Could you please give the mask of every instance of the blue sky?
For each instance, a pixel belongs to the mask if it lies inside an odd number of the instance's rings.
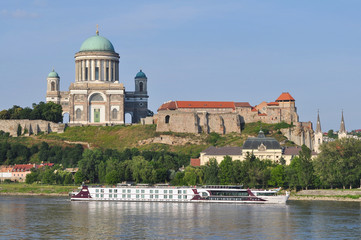
[[[47,74],[55,67],[61,78],[61,90],[67,90],[75,75],[74,55],[79,49],[84,40],[95,34],[96,24],[99,24],[100,35],[110,39],[120,56],[120,81],[124,83],[127,90],[134,90],[134,77],[141,67],[148,77],[149,108],[155,112],[162,103],[171,100],[246,101],[255,106],[263,101],[274,101],[282,92],[287,91],[295,98],[300,120],[316,122],[317,112],[319,108],[323,131],[339,129],[342,109],[344,113],[347,130],[361,128],[360,94],[361,62],[361,1],[269,1],[242,0],[206,1],[169,1],[92,1],[2,0],[0,4],[0,21],[1,25],[0,44],[1,48],[0,61],[1,84],[0,91],[0,109],[7,109],[14,105],[27,106],[45,100]]]

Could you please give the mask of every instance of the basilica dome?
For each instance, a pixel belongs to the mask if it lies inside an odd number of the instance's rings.
[[[96,35],[89,38],[85,40],[82,44],[80,48],[80,52],[85,51],[106,51],[115,52],[114,48],[111,42],[107,39],[105,37],[99,36],[98,32]]]

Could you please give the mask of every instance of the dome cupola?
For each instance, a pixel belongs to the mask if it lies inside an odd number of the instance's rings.
[[[112,44],[107,38],[100,36],[99,35],[99,31],[97,30],[95,36],[90,37],[83,42],[81,46],[79,51],[81,52],[88,51],[104,51],[115,52],[114,48]]]
[[[147,78],[144,72],[143,73],[141,69],[136,75],[135,78]]]
[[[54,71],[54,69],[48,74],[48,78],[59,78],[59,77],[58,73]]]

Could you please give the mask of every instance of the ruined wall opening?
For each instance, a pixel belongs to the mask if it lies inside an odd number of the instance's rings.
[[[63,123],[69,123],[70,117],[69,113],[68,112],[64,112],[66,113],[63,113]]]
[[[169,124],[170,118],[170,116],[168,114],[165,118],[165,123],[168,124]]]

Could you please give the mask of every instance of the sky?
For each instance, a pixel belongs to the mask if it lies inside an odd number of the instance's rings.
[[[315,127],[319,109],[323,132],[339,129],[343,109],[347,131],[361,128],[360,93],[361,82],[361,1],[351,0],[347,1],[321,0],[304,1],[240,0],[153,0],[123,1],[65,0],[61,1],[39,0],[1,0],[0,5],[0,47],[0,109],[7,109],[15,105],[25,107],[45,100],[47,75],[54,68],[60,76],[61,91],[66,91],[75,79],[74,54],[78,52],[83,41],[94,35],[98,23],[100,35],[110,40],[120,57],[119,70],[120,82],[124,83],[127,92],[134,90],[134,77],[140,68],[148,76],[149,108],[156,113],[162,103],[171,100],[227,101],[248,102],[253,106],[265,101],[274,101],[283,92],[289,92],[295,99],[300,121],[311,121]]]

